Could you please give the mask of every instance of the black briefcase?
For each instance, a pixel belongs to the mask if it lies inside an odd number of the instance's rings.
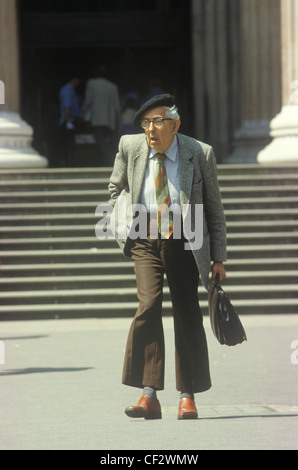
[[[219,276],[216,274],[215,283],[210,282],[208,292],[208,302],[209,314],[212,330],[215,336],[221,344],[232,346],[239,344],[247,340],[246,334],[238,315],[227,295],[222,288],[219,282]]]

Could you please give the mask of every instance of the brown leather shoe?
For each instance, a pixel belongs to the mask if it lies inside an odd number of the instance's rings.
[[[143,395],[136,406],[128,406],[125,410],[126,415],[133,418],[137,418],[154,419],[161,419],[161,409],[159,401],[157,399],[153,399],[147,395]]]
[[[197,419],[198,415],[195,403],[192,399],[188,397],[185,397],[180,399],[178,415],[178,419]]]

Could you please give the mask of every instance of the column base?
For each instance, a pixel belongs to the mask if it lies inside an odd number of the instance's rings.
[[[257,159],[258,163],[277,162],[298,162],[298,105],[288,105],[283,107],[281,111],[271,122],[271,130],[270,134],[273,138],[272,142],[268,145],[258,154]]]
[[[270,129],[268,120],[246,120],[241,127],[235,134],[234,147],[234,151],[225,159],[224,163],[256,163],[259,152],[269,143],[271,139],[269,135]]]
[[[40,168],[49,166],[46,158],[38,154],[31,146],[33,135],[33,131],[31,127],[21,119],[18,113],[8,112],[0,112],[0,168]]]

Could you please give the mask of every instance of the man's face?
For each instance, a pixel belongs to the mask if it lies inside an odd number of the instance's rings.
[[[154,149],[161,153],[164,153],[170,147],[179,128],[181,123],[179,119],[174,120],[169,120],[163,121],[163,126],[160,128],[155,127],[151,122],[149,128],[145,130],[147,140],[149,147]],[[165,110],[163,106],[157,107],[145,112],[143,118],[146,119],[151,120],[155,118],[165,118]]]

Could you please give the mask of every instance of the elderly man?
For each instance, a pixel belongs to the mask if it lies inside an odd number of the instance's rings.
[[[225,220],[217,178],[216,163],[212,147],[179,133],[180,120],[174,96],[163,93],[150,99],[136,113],[135,119],[146,133],[121,137],[110,181],[109,188],[115,211],[123,212],[119,202],[125,200],[127,207],[144,207],[149,217],[145,236],[135,236],[136,226],[132,237],[132,226],[127,215],[127,233],[115,236],[125,255],[133,258],[136,277],[139,304],[128,335],[124,363],[122,381],[126,385],[144,389],[137,405],[127,407],[125,413],[130,417],[142,417],[146,419],[161,419],[161,409],[156,391],[164,389],[164,367],[165,355],[162,310],[163,279],[166,274],[172,302],[175,336],[176,387],[180,393],[178,419],[196,419],[198,415],[193,394],[208,390],[211,386],[207,343],[198,298],[199,275],[206,290],[212,262],[213,280],[217,272],[222,280],[226,275],[223,263],[226,258],[226,237]],[[181,208],[180,217],[168,211],[169,217],[161,217],[166,206]],[[191,243],[190,236],[200,229],[202,233],[202,243]],[[203,207],[202,216],[198,222],[196,207]],[[189,213],[192,220],[185,216],[185,210]],[[192,227],[186,230],[186,223]],[[153,213],[152,208],[160,209]]]

